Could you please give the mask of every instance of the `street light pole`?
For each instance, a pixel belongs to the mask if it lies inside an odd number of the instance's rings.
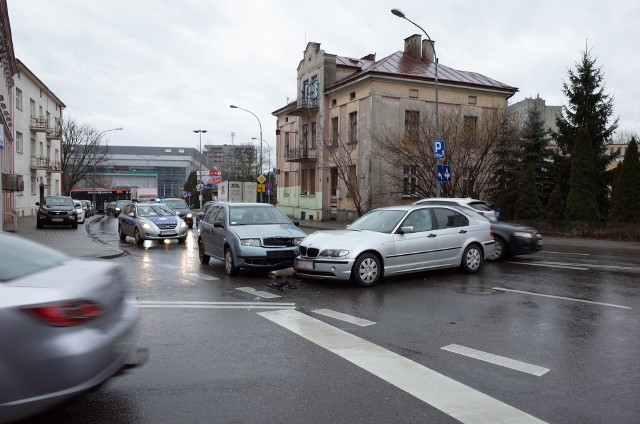
[[[193,130],[194,133],[199,133],[199,151],[202,156],[202,146],[201,141],[202,133],[207,133],[207,129],[202,129],[198,130]],[[200,184],[200,180],[202,179],[202,162],[200,158],[198,158],[200,175],[199,173],[199,179],[197,179],[198,183],[196,184]],[[202,206],[202,202],[203,198],[201,190],[199,193],[199,207],[201,210]]]
[[[262,128],[261,123],[259,119],[256,114],[246,109],[244,109],[234,105],[230,105],[230,108],[239,109],[249,113],[253,115],[257,120],[259,124],[260,132],[260,147],[259,168],[259,173],[261,176],[262,172],[262,167],[263,163],[262,162],[263,158],[262,141]],[[260,201],[263,202],[263,196],[261,191],[260,194]]]
[[[93,203],[95,211],[99,210],[96,203],[96,167],[97,163],[96,162],[96,158],[98,143],[102,134],[112,131],[118,131],[123,130],[122,126],[117,128],[101,131],[96,137],[96,144],[94,147],[94,153],[93,176]]]
[[[272,170],[271,165],[271,145],[265,140],[260,140],[263,141],[267,144],[268,150],[268,182],[271,183],[271,174]],[[267,195],[267,202],[271,204],[271,195]],[[252,136],[252,140],[256,140],[257,138]]]
[[[436,140],[440,140],[439,110],[438,87],[438,61],[436,53],[435,44],[426,31],[420,26],[406,17],[406,16],[403,12],[396,8],[395,8],[390,11],[394,15],[404,19],[411,23],[423,31],[432,46],[434,54],[435,74],[434,81],[435,79],[435,117],[436,121],[435,138]],[[436,197],[441,197],[441,189],[440,182],[437,177],[437,170],[440,163],[440,159],[438,157],[436,160]]]

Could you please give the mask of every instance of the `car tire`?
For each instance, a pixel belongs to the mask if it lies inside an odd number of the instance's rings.
[[[78,228],[78,224],[76,221],[73,225],[72,223],[72,229],[76,229]]]
[[[191,229],[193,228],[193,223],[189,223],[191,224],[188,224],[188,228]]]
[[[210,256],[205,253],[204,244],[203,240],[199,238],[198,243],[198,245],[199,259],[202,264],[208,264],[210,260]]]
[[[36,227],[38,229],[43,229],[43,224],[41,222],[37,222]]]
[[[144,243],[144,239],[142,237],[138,228],[135,228],[134,233],[134,237],[136,244],[141,245]]]
[[[463,253],[461,261],[461,267],[464,272],[469,273],[474,273],[480,270],[481,266],[482,266],[483,252],[481,248],[478,244],[473,243],[466,247]]]
[[[506,245],[504,241],[500,238],[499,237],[495,237],[495,245],[494,252],[489,260],[494,261],[500,261],[506,258],[507,254]]]
[[[185,243],[187,237],[185,236],[183,237],[181,237],[177,239],[178,241],[178,243]]]
[[[126,234],[124,234],[121,226],[119,224],[118,229],[118,231],[119,237],[121,241],[125,241],[126,239]]]
[[[357,257],[352,270],[351,277],[352,281],[357,285],[361,287],[370,287],[376,284],[381,279],[383,272],[383,268],[380,259],[375,255],[371,253],[364,253]]]
[[[239,268],[237,268],[234,264],[233,259],[233,255],[232,251],[230,247],[226,247],[224,253],[224,259],[225,271],[228,276],[234,276],[238,274]]]

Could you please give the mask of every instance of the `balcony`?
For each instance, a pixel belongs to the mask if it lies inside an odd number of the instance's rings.
[[[285,160],[288,162],[317,162],[316,149],[299,148],[297,149],[290,149],[286,150],[286,156]]]
[[[46,118],[38,118],[32,117],[31,120],[30,125],[30,129],[37,132],[49,132],[49,127],[48,122]]]
[[[50,161],[50,171],[52,172],[56,172],[60,173],[62,172],[61,165],[59,161]]]
[[[289,115],[300,116],[308,115],[309,113],[318,111],[318,97],[305,97],[303,98],[299,98],[289,111],[287,112]]]
[[[49,169],[51,164],[50,158],[32,156],[30,158],[30,169]]]
[[[61,131],[62,133],[61,127],[57,126],[59,127],[48,127],[47,129],[47,133],[46,137],[49,139],[61,139]]]

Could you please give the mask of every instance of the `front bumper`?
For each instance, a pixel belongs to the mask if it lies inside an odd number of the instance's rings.
[[[76,215],[71,215],[61,216],[57,215],[55,216],[42,214],[38,214],[37,219],[38,223],[44,225],[72,225],[78,222]]]
[[[155,229],[149,229],[141,228],[140,230],[142,235],[144,239],[153,240],[178,239],[186,237],[187,233],[187,227],[175,231],[167,230],[160,230],[168,232],[165,234],[158,233]]]
[[[296,257],[294,264],[294,270],[298,276],[309,278],[328,279],[341,280],[346,281],[350,279],[353,266],[355,259],[341,259],[337,258],[327,259],[323,259],[300,257]]]
[[[541,250],[543,246],[543,241],[542,237],[524,238],[526,237],[513,237],[509,252],[513,255],[530,254],[535,253]]]

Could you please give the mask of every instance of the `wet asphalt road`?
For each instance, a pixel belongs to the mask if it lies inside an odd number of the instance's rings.
[[[109,381],[105,386],[27,422],[106,423],[418,423],[490,422],[487,407],[509,422],[600,423],[639,423],[640,405],[637,401],[640,371],[640,248],[639,244],[548,239],[542,252],[499,263],[486,263],[482,272],[470,276],[453,269],[386,279],[373,288],[362,289],[344,283],[295,279],[290,270],[265,275],[242,271],[238,277],[225,277],[222,263],[213,259],[209,265],[199,264],[194,230],[186,244],[146,242],[144,247],[118,240],[115,219],[107,217],[93,227],[100,239],[126,251],[124,256],[114,259],[129,271],[133,291],[141,305],[140,342],[151,350],[146,365]],[[336,318],[330,311],[346,314]]]

